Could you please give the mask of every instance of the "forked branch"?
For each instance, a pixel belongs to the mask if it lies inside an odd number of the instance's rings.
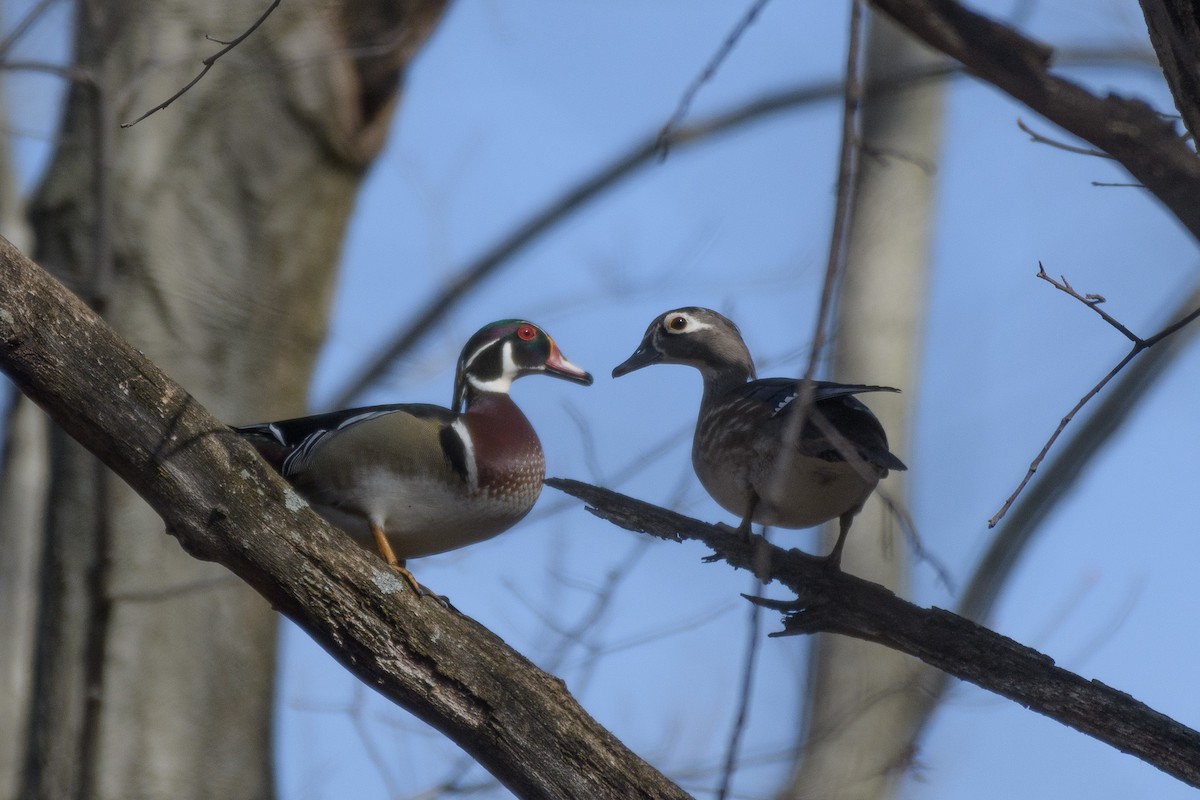
[[[1058,426],[1030,464],[1023,478],[998,511],[988,522],[988,528],[993,527],[1004,517],[1033,477],[1055,443],[1077,414],[1115,377],[1142,352],[1183,328],[1200,316],[1200,307],[1194,309],[1180,319],[1171,323],[1152,336],[1144,339],[1138,336],[1100,307],[1106,298],[1096,294],[1079,294],[1063,276],[1056,280],[1050,276],[1039,261],[1039,272],[1037,276],[1096,312],[1102,319],[1132,342],[1131,350],[1097,383],[1090,389],[1060,421]]]
[[[243,33],[231,40],[227,41],[218,40],[210,36],[206,38],[212,41],[225,45],[220,50],[202,60],[202,69],[194,78],[169,98],[150,109],[135,119],[129,122],[121,123],[120,127],[125,128],[131,127],[157,112],[165,109],[187,92],[203,78],[219,59],[243,42],[259,28],[280,4],[281,0],[272,0],[267,8]]]

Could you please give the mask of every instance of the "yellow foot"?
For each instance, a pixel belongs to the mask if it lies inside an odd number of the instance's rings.
[[[446,596],[438,594],[423,586],[407,568],[403,562],[389,566],[404,579],[418,596],[423,597],[429,597],[435,600],[448,610],[457,611]]]
[[[445,596],[439,595],[424,587],[406,567],[405,561],[397,558],[381,526],[372,521],[369,526],[377,548],[383,558],[409,585],[418,596],[434,598],[445,607],[453,610],[453,607]]]

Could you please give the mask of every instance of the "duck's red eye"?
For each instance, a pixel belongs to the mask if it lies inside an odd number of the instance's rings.
[[[516,332],[518,338],[524,341],[530,341],[536,338],[537,332],[535,326],[528,324],[524,324],[519,327]]]

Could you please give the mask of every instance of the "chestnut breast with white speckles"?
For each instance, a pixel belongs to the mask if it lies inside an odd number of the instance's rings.
[[[493,506],[497,515],[511,515],[513,523],[529,512],[540,494],[545,474],[545,458],[539,439],[529,421],[507,394],[492,393],[480,396],[461,419],[469,435],[476,473],[476,491],[487,504]]]

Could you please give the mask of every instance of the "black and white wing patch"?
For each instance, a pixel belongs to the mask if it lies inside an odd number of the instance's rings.
[[[774,418],[788,412],[799,395],[799,380],[786,378],[768,378],[750,382],[745,386],[744,395],[747,399],[753,399],[771,406],[770,416]],[[813,402],[816,403],[841,397],[847,397],[862,393],[886,391],[887,392],[899,392],[896,388],[874,385],[843,384],[824,381],[813,381]]]
[[[402,410],[412,412],[415,406],[391,404],[349,409],[287,420],[234,427],[235,431],[250,441],[268,462],[285,477],[289,477],[301,471],[314,450],[325,437],[350,426]]]
[[[860,385],[813,381],[813,413],[819,413],[857,453],[861,459],[887,469],[906,470],[904,463],[888,450],[886,435],[881,424],[869,408],[853,395],[881,391],[898,392],[895,388],[873,385]],[[799,396],[799,380],[785,378],[770,378],[747,383],[742,393],[745,398],[761,404],[769,419],[783,419],[789,415]],[[807,454],[830,461],[846,461],[839,442],[829,437],[810,418],[801,430],[798,445]]]

